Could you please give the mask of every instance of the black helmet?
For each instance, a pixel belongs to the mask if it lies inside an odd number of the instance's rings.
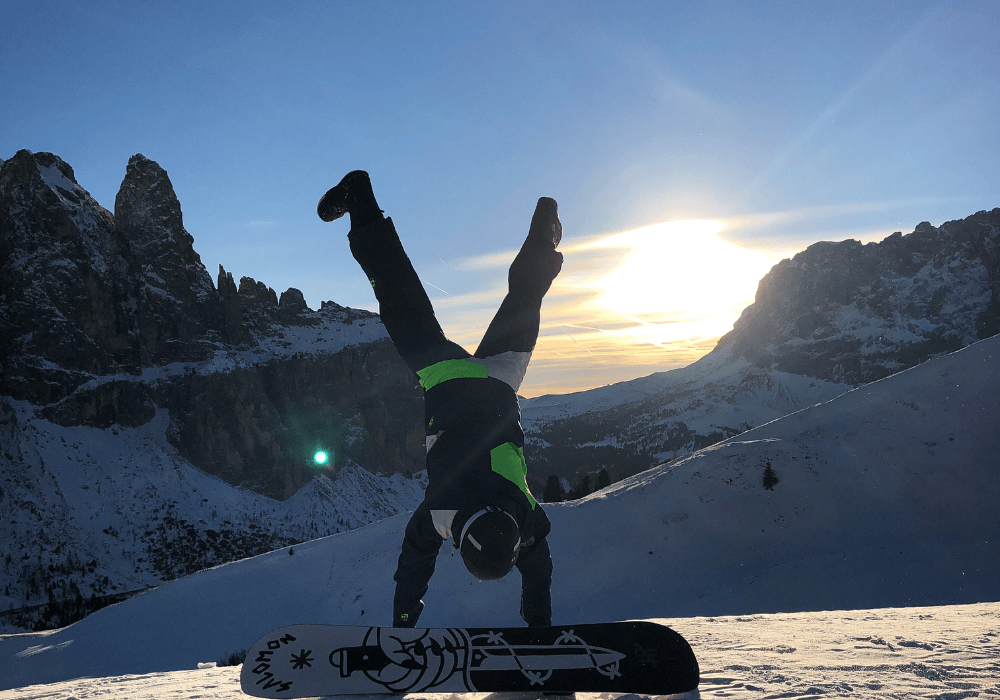
[[[501,579],[513,568],[519,552],[520,544],[520,535],[516,520],[509,514],[497,506],[489,506],[473,514],[465,523],[458,543],[464,563],[471,574],[481,581],[489,581]]]

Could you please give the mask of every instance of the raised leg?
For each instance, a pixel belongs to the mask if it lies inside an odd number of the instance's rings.
[[[467,358],[469,354],[464,348],[446,338],[437,320],[431,303],[399,240],[391,219],[369,222],[359,227],[352,227],[349,237],[352,254],[365,272],[379,303],[380,316],[398,352],[411,369],[416,372],[443,360]]]
[[[333,221],[348,213],[351,219],[349,238],[352,254],[365,272],[379,302],[381,319],[399,353],[411,369],[416,372],[443,360],[466,358],[470,355],[460,346],[446,339],[436,318],[430,301],[401,244],[391,220],[384,218],[374,195],[368,174],[363,171],[352,171],[322,197],[317,208],[318,215],[325,221]]]
[[[561,270],[563,255],[555,250],[561,239],[562,229],[555,200],[543,197],[539,199],[527,237],[510,267],[508,275],[508,292],[475,353],[476,358],[486,358],[508,352],[529,353],[533,350],[539,332],[541,303],[552,282]]]

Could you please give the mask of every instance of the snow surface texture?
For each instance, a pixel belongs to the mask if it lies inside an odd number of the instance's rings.
[[[841,698],[866,699],[1000,697],[1000,603],[974,605],[833,612],[655,620],[681,632],[693,645],[700,659],[702,681],[699,690],[674,697],[685,700],[700,698]],[[74,680],[0,691],[0,700],[48,700],[56,698],[120,698],[160,700],[189,699],[246,700],[239,687],[239,667],[215,667],[214,662],[206,662],[198,669]],[[413,700],[524,700],[544,697],[539,694],[423,694],[408,695]],[[639,695],[617,696],[609,694],[577,693],[577,700],[639,699]]]
[[[674,463],[621,482],[578,502],[545,506],[553,525],[550,541],[554,559],[553,620],[556,625],[609,620],[978,603],[1000,600],[1000,520],[994,516],[1000,490],[996,473],[1000,444],[995,397],[1000,390],[1000,337],[995,337],[773,422]],[[103,677],[187,670],[245,648],[269,630],[296,622],[387,625],[391,615],[392,578],[406,517],[405,513],[359,529],[194,574],[100,611],[65,629],[0,638],[0,687],[9,689],[88,676]],[[926,671],[898,671],[936,684],[968,674],[986,673],[977,651],[983,644],[996,663],[997,607],[986,606],[981,617],[952,633],[917,627],[918,613],[903,613],[901,626],[862,626],[864,613],[854,612],[863,645],[845,630],[810,644],[829,644],[825,651],[802,653],[801,683],[810,684],[844,673],[861,690],[874,674],[899,675],[888,662],[860,662],[856,646],[869,647],[875,653],[923,654]],[[421,626],[518,625],[518,576],[495,583],[476,583],[446,545],[441,550]],[[768,655],[805,644],[774,631],[761,644],[734,622],[718,631],[741,639],[718,663],[700,651],[712,628],[701,637],[678,621],[677,629],[691,638],[719,688],[775,683],[783,668]],[[953,666],[933,659],[949,644],[969,655]],[[829,615],[797,615],[815,639]],[[949,621],[958,611],[928,612]]]

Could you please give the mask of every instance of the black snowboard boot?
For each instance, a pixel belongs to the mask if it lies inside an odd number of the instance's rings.
[[[326,192],[317,206],[317,212],[322,221],[329,222],[339,219],[346,213],[350,213],[352,228],[373,221],[382,220],[383,216],[374,195],[368,173],[360,169],[348,173],[337,185]]]
[[[542,196],[538,201],[530,225],[527,241],[550,244],[554,250],[559,244],[562,236],[562,227],[558,217],[558,206],[554,199]]]
[[[558,217],[557,204],[555,200],[547,197],[543,197],[538,200],[531,222],[528,234],[518,254],[509,268],[508,279],[510,291],[517,294],[524,294],[541,299],[545,294],[562,267],[563,255],[555,250],[562,239],[562,227]]]

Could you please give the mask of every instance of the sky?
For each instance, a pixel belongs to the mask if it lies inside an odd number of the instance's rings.
[[[213,279],[221,265],[237,279],[247,275],[276,289],[299,288],[313,309],[325,300],[377,311],[369,285],[347,249],[347,220],[325,225],[315,214],[316,201],[350,169],[368,170],[382,208],[391,216],[449,337],[473,350],[505,293],[507,266],[524,238],[538,196],[558,200],[566,262],[543,307],[541,336],[521,392],[525,396],[589,388],[686,365],[709,351],[754,297],[758,281],[772,265],[819,240],[878,240],[927,220],[936,225],[1000,205],[1000,55],[996,48],[1000,6],[997,2],[503,2],[89,3],[0,1],[0,159],[22,149],[54,152],[71,164],[81,185],[111,210],[129,157],[140,152],[166,168],[181,203],[186,228]]]

